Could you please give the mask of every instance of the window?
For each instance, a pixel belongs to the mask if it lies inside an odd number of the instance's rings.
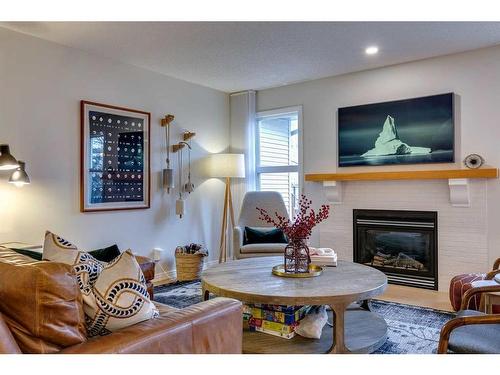
[[[300,192],[300,139],[301,119],[299,107],[274,110],[257,113],[256,140],[256,176],[257,190],[266,191],[276,191],[280,192],[291,217],[293,217],[297,209]]]

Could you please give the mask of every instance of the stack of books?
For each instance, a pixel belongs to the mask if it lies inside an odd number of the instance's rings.
[[[310,247],[309,250],[310,250],[311,264],[322,266],[337,266],[337,255],[333,249],[327,248],[316,248]]]
[[[250,331],[256,331],[288,339],[295,337],[295,329],[298,325],[300,320],[303,319],[308,309],[308,306],[295,306],[273,305],[245,305],[244,310],[244,323]]]

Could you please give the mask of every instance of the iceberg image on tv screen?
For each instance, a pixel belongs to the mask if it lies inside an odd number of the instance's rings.
[[[439,95],[403,100],[349,107],[339,108],[338,113],[338,155],[339,167],[370,165],[436,163],[449,163],[454,162],[454,111],[453,106],[454,96],[453,92]]]

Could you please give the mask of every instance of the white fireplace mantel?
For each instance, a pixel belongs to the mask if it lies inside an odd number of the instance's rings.
[[[470,207],[469,179],[449,179],[448,183],[450,195],[450,205],[457,207]],[[341,181],[323,181],[323,185],[324,191],[328,201],[332,204],[342,204],[342,187],[343,185]]]
[[[370,172],[307,174],[305,176],[306,181],[317,182],[321,182],[328,200],[332,204],[342,204],[342,190],[344,181],[371,181],[394,180],[412,180],[439,179],[448,180],[448,184],[450,196],[450,205],[457,207],[470,207],[470,202],[469,183],[470,179],[498,178],[498,168],[485,167],[477,169],[442,169],[403,171],[386,171]]]

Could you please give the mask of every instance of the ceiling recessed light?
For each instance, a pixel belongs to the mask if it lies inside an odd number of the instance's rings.
[[[378,49],[379,50],[377,46],[370,46],[365,49],[365,53],[369,55],[373,55],[378,53]]]

